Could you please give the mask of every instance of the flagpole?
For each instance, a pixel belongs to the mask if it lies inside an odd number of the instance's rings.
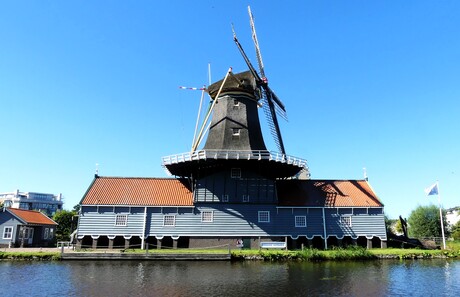
[[[439,184],[438,182],[436,183],[438,190],[438,195],[439,209],[440,213],[441,227],[442,235],[443,245],[443,249],[446,249],[446,244],[444,230],[443,218],[442,211],[441,201],[441,197],[439,189]]]

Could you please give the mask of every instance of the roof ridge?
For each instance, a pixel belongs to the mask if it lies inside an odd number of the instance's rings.
[[[14,211],[31,212],[40,213],[44,214],[43,213],[37,210],[29,210],[17,208],[8,207],[7,209],[10,209]]]
[[[168,177],[132,177],[114,176],[98,176],[96,177],[97,179],[104,178],[121,179],[152,179],[175,180],[180,180],[184,178]]]

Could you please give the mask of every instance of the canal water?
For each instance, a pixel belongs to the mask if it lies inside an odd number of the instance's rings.
[[[50,262],[0,261],[0,296],[7,296],[232,296],[460,296],[460,261],[454,260],[437,259],[435,260],[407,260],[401,261],[389,260],[358,262],[347,262],[295,263],[239,262],[173,262],[139,261],[78,261]]]

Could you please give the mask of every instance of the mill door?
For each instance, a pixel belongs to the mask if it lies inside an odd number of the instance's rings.
[[[28,231],[29,235],[28,240],[28,244],[30,247],[33,243],[34,228],[33,230],[33,228],[28,228],[29,232]]]

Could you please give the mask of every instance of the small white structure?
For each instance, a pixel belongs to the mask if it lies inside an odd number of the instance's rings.
[[[459,220],[460,222],[460,207],[455,207],[446,210],[446,219],[450,228],[455,225]]]
[[[62,209],[63,203],[62,194],[58,194],[58,195],[42,193],[30,192],[21,192],[17,190],[13,192],[8,192],[0,193],[0,203],[4,203],[4,207],[9,207],[18,209],[31,210],[38,210],[50,215],[54,214]]]

